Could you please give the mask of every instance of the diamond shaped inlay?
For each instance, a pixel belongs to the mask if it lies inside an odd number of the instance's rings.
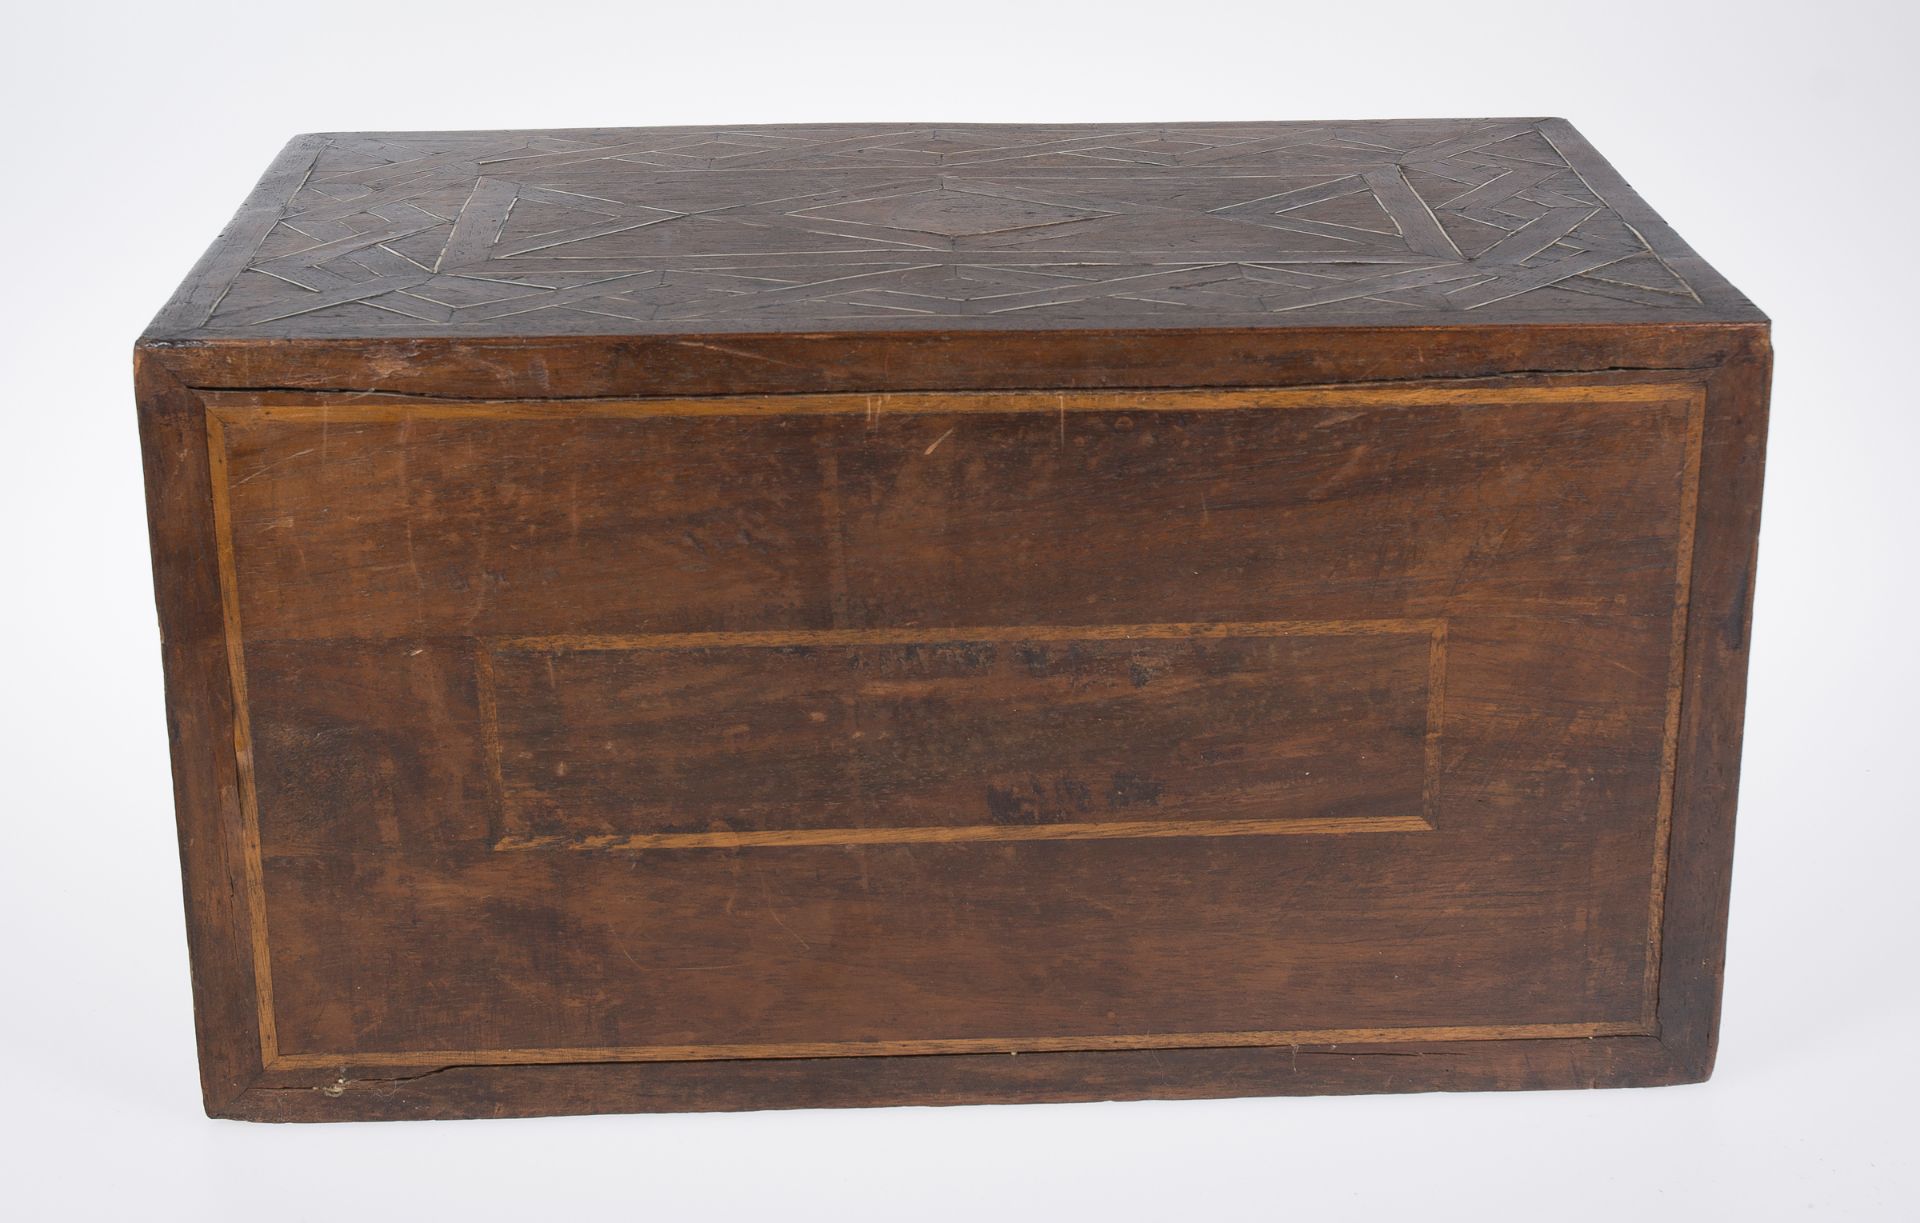
[[[1693,265],[1684,247],[1649,243],[1641,206],[1562,122],[1494,119],[1365,123],[913,127],[908,125],[303,136],[271,179],[244,233],[227,241],[228,279],[176,304],[177,320],[225,334],[422,331],[436,334],[589,333],[622,319],[643,330],[846,322],[847,326],[1117,325],[1164,319],[1270,321],[1535,311],[1572,318],[1623,311],[1712,309],[1680,270]]]
[[[941,187],[923,191],[799,212],[796,216],[838,220],[906,232],[930,233],[950,238],[988,234],[1099,218],[1114,214]]]

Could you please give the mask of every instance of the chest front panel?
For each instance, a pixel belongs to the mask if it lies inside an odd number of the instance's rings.
[[[1694,383],[1485,388],[799,396],[485,404],[211,395],[208,433],[226,626],[239,720],[262,1030],[286,1064],[649,1060],[1611,1034],[1651,1031],[1703,402]]]

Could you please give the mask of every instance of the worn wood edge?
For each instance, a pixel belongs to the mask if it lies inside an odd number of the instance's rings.
[[[1213,329],[1039,333],[717,333],[712,335],[350,340],[141,341],[139,347],[194,390],[307,391],[359,396],[408,395],[447,399],[578,399],[767,394],[1290,387],[1408,382],[1450,383],[1525,375],[1706,371],[1722,363],[1765,323],[1578,324],[1301,328],[1284,331]]]
[[[1667,856],[1667,884],[1662,923],[1657,1019],[1659,1036],[1686,1074],[1699,1081],[1711,1076],[1717,1051],[1725,957],[1772,363],[1771,341],[1763,328],[1709,377],[1688,617],[1679,738]]]
[[[499,1118],[601,1113],[740,1111],[835,1107],[927,1106],[1494,1090],[1545,1090],[1661,1086],[1698,1081],[1700,1076],[1655,1036],[1623,1035],[1440,1043],[1404,1041],[1359,1045],[1333,1044],[1012,1053],[957,1053],[868,1058],[803,1058],[749,1061],[568,1063],[502,1066],[454,1065],[369,1077],[329,1070],[269,1071],[216,1115],[239,1120],[289,1122]]]
[[[330,138],[322,134],[303,134],[292,137],[273,160],[229,222],[208,247],[146,329],[145,335],[189,332],[205,324],[299,190]]]
[[[157,613],[161,644],[172,774],[202,1092],[208,1114],[220,1115],[259,1075],[274,1051],[261,1044],[252,916],[244,858],[245,822],[233,736],[235,723],[217,572],[211,484],[200,399],[144,354],[135,353],[135,379]]]
[[[1611,164],[1607,158],[1567,119],[1555,116],[1536,120],[1542,135],[1624,223],[1644,240],[1650,253],[1678,277],[1702,303],[1710,303],[1733,321],[1766,323],[1768,316],[1695,250]]]

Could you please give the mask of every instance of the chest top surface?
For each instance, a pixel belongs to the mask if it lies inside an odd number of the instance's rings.
[[[154,340],[792,332],[977,331],[1577,323],[1745,322],[1763,317],[1665,225],[1568,123],[1554,118],[1289,123],[1010,126],[909,124],[306,135],[294,138],[148,331]]]

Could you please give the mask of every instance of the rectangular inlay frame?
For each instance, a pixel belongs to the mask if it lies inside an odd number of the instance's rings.
[[[1223,390],[776,395],[589,402],[384,400],[336,403],[299,393],[205,392],[205,426],[222,609],[233,702],[233,734],[240,789],[245,900],[248,908],[262,1062],[267,1070],[305,1070],[371,1066],[521,1065],[1116,1050],[1175,1049],[1656,1036],[1662,923],[1680,727],[1687,619],[1707,392],[1703,382],[1685,381],[1485,388],[1380,387]],[[1672,639],[1652,868],[1643,1014],[1628,1021],[1487,1026],[900,1040],[826,1043],[364,1052],[281,1052],[276,1035],[257,793],[254,777],[223,421],[229,418],[316,424],[434,419],[527,420],[592,416],[736,416],[823,414],[1057,412],[1063,434],[1070,413],[1101,410],[1174,411],[1470,405],[1493,408],[1537,403],[1589,405],[1679,403],[1687,407],[1686,456],[1680,498]],[[1444,663],[1444,624],[1425,622],[1435,638],[1434,658]],[[1437,733],[1438,717],[1429,717],[1429,737]],[[1272,829],[1249,830],[1244,835],[1274,834]],[[1415,831],[1411,828],[1338,831]],[[1085,626],[1058,631],[1085,634]]]
[[[644,833],[577,837],[496,833],[495,849],[519,851],[553,849],[627,851],[759,846],[837,846],[881,844],[1144,838],[1184,836],[1335,835],[1432,831],[1438,786],[1440,737],[1443,716],[1446,634],[1445,620],[1316,621],[1068,626],[1024,626],[879,630],[812,630],[607,636],[556,636],[482,641],[477,652],[476,676],[486,749],[496,794],[505,797],[493,656],[508,650],[633,652],[707,648],[777,649],[792,646],[905,645],[999,642],[1164,641],[1236,638],[1398,635],[1425,638],[1427,657],[1420,815],[1245,818],[1225,820],[1176,819],[1018,824],[950,824],[922,826]]]

